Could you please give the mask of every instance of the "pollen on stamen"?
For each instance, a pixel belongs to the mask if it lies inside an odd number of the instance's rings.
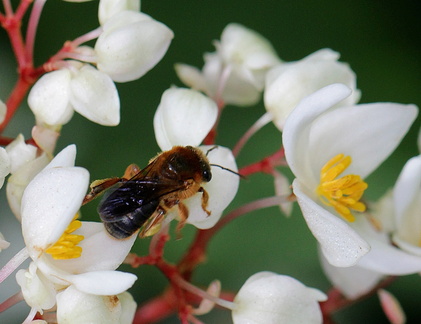
[[[365,190],[368,186],[366,182],[363,181],[359,175],[348,174],[340,178],[337,177],[340,175],[348,168],[352,161],[351,156],[344,156],[344,154],[339,154],[330,160],[321,168],[320,177],[320,183],[316,190],[322,202],[328,206],[332,206],[339,215],[349,222],[353,222],[355,218],[351,211],[363,212],[366,210],[366,206],[360,200]]]
[[[82,226],[81,221],[77,220],[78,214],[77,214],[74,219],[69,225],[57,242],[49,248],[44,251],[51,255],[55,259],[68,259],[77,258],[81,256],[82,252],[82,248],[78,245],[85,237],[81,235],[71,234],[76,230]]]

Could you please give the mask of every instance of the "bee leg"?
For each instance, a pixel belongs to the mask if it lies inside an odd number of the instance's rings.
[[[83,201],[82,206],[91,201],[99,195],[104,191],[117,183],[123,181],[124,179],[116,177],[114,178],[109,178],[100,180],[96,180],[91,183],[90,187],[91,191],[85,196]]]
[[[163,220],[166,213],[166,211],[163,207],[159,206],[158,207],[157,209],[151,217],[146,223],[143,227],[139,234],[140,239],[141,238],[154,235],[155,234],[160,230],[160,225]]]
[[[130,164],[126,169],[124,174],[123,177],[123,178],[128,179],[130,179],[135,175],[141,170],[136,164]]]
[[[178,214],[180,219],[179,222],[176,227],[177,239],[180,239],[181,237],[181,230],[184,226],[189,215],[189,211],[186,205],[181,202],[179,202],[177,206],[178,206]]]
[[[202,192],[202,201],[201,205],[204,212],[205,211],[209,217],[211,215],[211,211],[207,210],[208,201],[209,199],[209,195],[206,190],[202,187],[200,187],[198,191],[201,192]]]

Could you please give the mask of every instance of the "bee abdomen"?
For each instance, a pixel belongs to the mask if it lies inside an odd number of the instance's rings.
[[[159,200],[153,200],[143,205],[132,212],[120,217],[117,221],[111,221],[108,219],[106,220],[100,214],[106,229],[110,235],[118,239],[123,239],[128,237],[132,235],[150,218],[157,208],[159,204]]]

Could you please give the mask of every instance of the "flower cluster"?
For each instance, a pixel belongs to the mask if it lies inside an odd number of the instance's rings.
[[[63,126],[69,122],[75,111],[95,123],[114,127],[120,123],[120,99],[115,82],[128,82],[141,78],[163,58],[174,35],[168,27],[142,12],[138,0],[100,0],[98,8],[99,27],[65,44],[41,66],[34,67],[34,41],[45,0],[35,0],[33,6],[22,0],[14,12],[6,0],[5,14],[0,13],[0,22],[10,36],[19,67],[19,80],[5,104],[0,100],[0,167],[0,189],[4,185],[9,206],[20,225],[24,246],[0,271],[0,284],[18,268],[15,278],[21,290],[0,304],[0,312],[23,300],[31,309],[23,323],[155,323],[175,312],[183,324],[202,323],[197,316],[209,313],[217,305],[230,311],[233,324],[312,323],[332,322],[332,313],[364,296],[377,293],[385,313],[393,323],[404,323],[405,315],[396,298],[384,289],[396,276],[421,272],[420,223],[421,155],[411,158],[404,167],[393,188],[377,201],[369,201],[363,196],[372,184],[369,177],[396,149],[417,117],[418,106],[387,102],[359,103],[361,93],[356,84],[356,75],[349,65],[339,61],[339,53],[325,47],[297,61],[288,62],[280,58],[271,42],[255,31],[237,23],[228,24],[215,44],[215,52],[204,54],[204,65],[201,69],[182,63],[175,64],[175,72],[185,87],[172,86],[163,92],[153,120],[156,143],[162,151],[142,169],[132,163],[122,176],[93,181],[87,168],[75,166],[76,144],[70,144],[56,154],[55,148]],[[193,283],[193,274],[208,256],[207,250],[216,233],[242,216],[260,209],[276,206],[288,217],[295,202],[299,205],[302,215],[318,246],[321,266],[334,287],[328,294],[307,286],[290,276],[262,270],[249,276],[237,293],[227,290],[216,278],[205,291]],[[261,101],[264,108],[261,115],[232,148],[219,144],[220,122],[228,105],[244,107],[255,105]],[[253,135],[270,122],[278,134],[278,150],[240,168],[238,156]],[[137,279],[134,269],[144,265],[155,266],[168,280],[168,287],[162,294],[148,301],[139,301],[132,287]],[[270,175],[274,185],[273,195],[255,199],[234,208],[231,204],[236,197],[243,178],[262,173]],[[11,139],[2,134],[25,95],[36,120],[28,140],[21,134]],[[170,261],[163,256],[174,226],[177,239],[184,239],[182,228],[187,227],[195,234],[179,261]],[[99,222],[82,220],[81,208],[105,191],[104,197],[98,208]],[[147,255],[138,255],[134,245],[136,238],[149,246]],[[21,36],[21,19],[31,8],[25,41]],[[9,247],[7,233],[0,234],[0,251]],[[256,227],[254,240],[267,233]],[[177,149],[190,151],[188,158],[177,154]],[[124,262],[133,272],[124,272],[118,269]],[[269,246],[275,256],[281,247]],[[109,228],[121,231],[121,237]],[[93,47],[85,44],[95,39]],[[28,259],[29,266],[20,267]],[[421,150],[421,134],[418,145]]]

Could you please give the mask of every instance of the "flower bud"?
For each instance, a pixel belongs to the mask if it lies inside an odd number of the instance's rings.
[[[217,117],[218,109],[214,101],[213,101],[206,96],[194,90],[179,88],[170,88],[163,93],[161,100],[154,117],[154,125],[155,135],[158,144],[162,150],[167,150],[171,148],[175,145],[184,145],[198,146],[213,127]]]
[[[305,323],[322,323],[322,314],[318,302],[323,301],[327,299],[323,293],[316,289],[306,287],[302,283],[291,277],[277,274],[270,272],[260,272],[250,277],[241,288],[234,300],[236,307],[232,312],[232,316],[234,324],[257,324],[280,323],[298,324]]]
[[[129,11],[123,11],[112,16],[103,26],[104,32],[99,36],[95,46],[95,50],[97,54],[97,66],[99,70],[109,75],[114,81],[121,82],[131,81],[139,78],[155,66],[162,58],[166,52],[173,37],[173,33],[168,27],[145,14],[139,12]]]
[[[129,10],[137,12],[140,11],[140,0],[101,0],[99,4],[98,10],[98,14],[99,20],[101,25],[104,25],[106,21],[116,14],[122,11]]]

